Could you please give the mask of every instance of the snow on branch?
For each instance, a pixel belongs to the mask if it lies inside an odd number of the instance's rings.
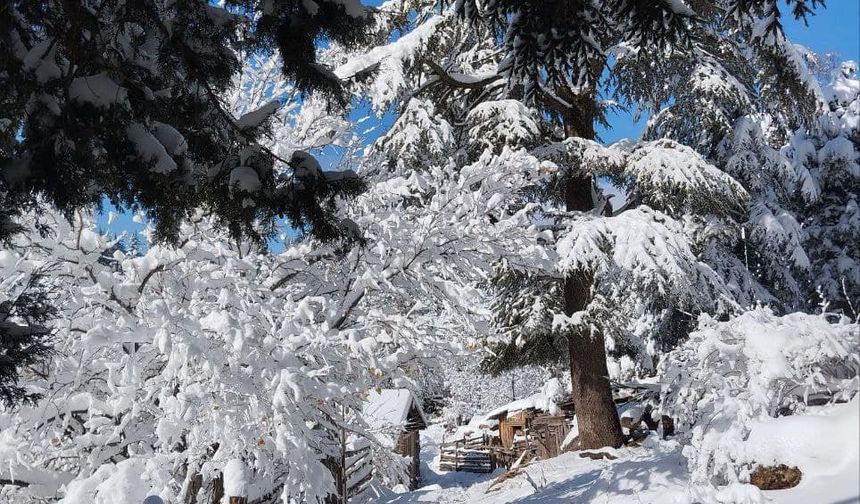
[[[621,273],[626,279],[623,284],[634,286],[639,291],[646,292],[651,290],[660,295],[687,299],[693,304],[709,299],[724,290],[720,280],[710,268],[698,260],[689,243],[680,224],[667,215],[646,206],[642,206],[611,217],[580,215],[565,226],[556,247],[559,257],[559,269],[566,273],[582,270],[594,273],[597,282],[604,278],[615,278]]]

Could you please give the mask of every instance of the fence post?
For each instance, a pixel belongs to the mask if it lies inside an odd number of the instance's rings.
[[[459,441],[455,441],[455,472],[459,471],[459,465],[458,461],[459,457]]]
[[[230,496],[229,499],[229,504],[247,504],[248,502],[248,498],[246,497],[234,496]]]

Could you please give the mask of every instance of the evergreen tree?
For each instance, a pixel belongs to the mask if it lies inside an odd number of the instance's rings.
[[[711,223],[697,234],[703,257],[725,279],[741,305],[747,308],[763,302],[781,313],[796,310],[814,311],[823,307],[856,318],[852,292],[856,283],[856,258],[853,194],[856,190],[856,178],[853,174],[858,149],[853,125],[855,80],[851,61],[835,71],[832,83],[815,76],[812,70],[820,66],[819,57],[781,37],[766,37],[765,20],[734,27],[749,43],[719,37],[719,31],[703,39],[710,57],[701,61],[680,53],[668,59],[668,68],[687,69],[675,82],[668,80],[664,95],[647,93],[648,88],[630,77],[636,73],[619,73],[618,84],[646,103],[667,103],[663,106],[651,106],[654,113],[645,134],[646,138],[670,137],[692,146],[743,185],[750,195],[746,211],[728,220]],[[618,65],[637,67],[648,79],[663,79],[666,69],[650,70],[658,56],[625,53],[619,56]],[[665,98],[675,96],[670,104]]]
[[[691,59],[708,59],[696,51],[695,37],[710,27],[714,39],[726,36],[717,32],[719,17],[709,26],[677,1],[642,9],[612,2],[599,6],[559,3],[458,2],[457,8],[470,24],[446,11],[435,13],[423,2],[406,2],[401,12],[415,9],[414,23],[406,26],[400,38],[361,55],[335,50],[328,56],[341,63],[334,73],[354,80],[358,94],[368,93],[379,111],[394,104],[402,113],[394,128],[402,130],[408,140],[390,143],[389,170],[408,179],[423,166],[436,178],[435,166],[473,176],[469,191],[481,186],[477,174],[492,166],[504,177],[518,165],[526,175],[487,211],[486,241],[499,240],[495,258],[504,258],[529,240],[513,232],[512,221],[542,229],[539,244],[543,259],[519,257],[502,263],[498,277],[500,317],[512,354],[502,360],[514,365],[540,333],[551,358],[571,356],[573,385],[579,398],[584,447],[621,443],[620,430],[609,393],[605,347],[620,355],[653,355],[688,330],[695,312],[724,310],[734,305],[731,290],[698,258],[700,251],[687,233],[743,211],[746,193],[741,186],[691,151],[671,142],[602,148],[592,140],[604,110],[598,78],[608,63],[605,51],[578,51],[576,47],[628,48],[645,52],[653,30],[644,29],[655,19],[666,19],[681,32],[666,28],[660,54],[689,53]],[[610,176],[631,191],[629,202],[614,210],[595,185],[596,176]],[[535,28],[564,22],[577,27],[576,20],[593,22],[600,29],[558,31],[541,37]],[[645,75],[634,65],[610,65],[610,72],[626,73],[624,83]],[[668,73],[659,79],[641,79],[656,89],[664,89],[662,82],[677,80],[677,74]],[[633,88],[621,91],[632,102],[645,101]],[[639,239],[661,244],[654,247],[629,248]],[[449,183],[444,176],[434,179],[438,192]],[[410,150],[433,154],[413,161]],[[552,301],[534,301],[554,292],[560,297]],[[673,272],[660,266],[664,260],[680,269]],[[634,288],[638,301],[624,304]],[[508,321],[535,321],[534,328]],[[509,236],[495,237],[496,228],[504,229]],[[664,339],[651,340],[654,333],[668,333]],[[498,52],[498,39],[511,42]],[[673,274],[691,281],[672,283]],[[488,270],[486,258],[474,265]],[[729,6],[723,5],[714,12],[725,13]],[[550,310],[561,309],[557,321]],[[556,38],[561,49],[552,53]],[[671,101],[672,94],[655,103]],[[535,281],[533,290],[522,287]]]
[[[800,209],[798,219],[804,226],[803,246],[809,255],[809,265],[804,286],[805,299],[808,309],[825,308],[829,311],[843,314],[854,320],[860,320],[860,205],[860,106],[860,80],[857,75],[857,63],[852,61],[842,63],[824,92],[829,106],[819,117],[817,127],[795,132],[784,150],[795,171],[804,177],[798,177],[798,183],[803,188],[804,204]]]
[[[52,304],[50,284],[46,283],[43,272],[36,268],[26,271],[20,271],[18,262],[13,255],[0,250],[0,405],[9,408],[20,403],[33,403],[41,397],[40,393],[22,385],[20,373],[23,368],[30,374],[38,374],[52,352],[50,344],[51,331],[48,324],[56,311]]]
[[[270,9],[262,2],[228,2],[225,9],[205,1],[173,2],[146,0],[139,2],[103,1],[97,8],[84,1],[66,2],[48,0],[10,3],[0,11],[0,26],[4,35],[2,54],[3,104],[2,132],[3,208],[37,207],[36,195],[65,212],[100,203],[105,196],[116,205],[143,209],[156,221],[158,237],[175,239],[179,223],[199,207],[212,212],[235,235],[257,237],[271,231],[274,217],[287,214],[296,226],[306,226],[323,239],[339,235],[331,203],[336,196],[356,194],[362,184],[350,176],[331,179],[307,169],[298,161],[281,159],[258,142],[278,104],[277,100],[234,118],[223,99],[240,67],[239,50],[281,50],[284,74],[304,93],[318,88],[330,96],[338,96],[338,88],[329,72],[315,62],[315,41],[324,36],[342,43],[357,43],[370,14],[357,2],[278,2]]]
[[[737,109],[748,105],[755,84],[760,86],[762,98],[773,104],[774,113],[786,126],[796,126],[810,120],[816,107],[816,95],[810,96],[803,85],[792,104],[781,98],[780,92],[807,78],[783,36],[779,10],[775,1],[705,3],[657,2],[646,4],[627,2],[490,2],[458,1],[457,8],[469,21],[486,24],[500,37],[504,56],[499,66],[509,93],[521,93],[526,100],[556,118],[566,138],[596,139],[594,124],[602,119],[601,76],[608,69],[621,102],[657,107],[669,102],[700,104],[697,100],[685,100],[684,85],[697,89],[716,81],[712,103],[730,94]],[[608,386],[603,334],[615,313],[608,312],[598,321],[568,325],[569,356],[583,446],[617,445],[622,441]],[[601,303],[595,268],[585,260],[568,262],[576,267],[566,270],[561,290],[565,315],[581,322],[576,316]],[[588,169],[589,159],[583,165],[566,164],[556,194],[568,212],[601,212],[606,206],[594,196],[594,172]],[[716,108],[709,114],[681,113],[674,116],[680,128],[689,133],[685,140],[697,145],[708,141],[700,135],[732,125],[733,114]],[[804,18],[818,2],[790,2],[794,16]],[[739,55],[753,53],[763,72],[754,73],[741,64]],[[715,219],[694,211],[692,220],[700,230]],[[634,203],[655,187],[632,185]],[[740,199],[726,201],[724,216],[740,210]],[[697,192],[715,188],[704,177],[700,188],[686,187]],[[614,65],[607,56],[610,49],[623,56]],[[662,322],[676,327],[678,318],[673,316]],[[684,83],[675,89],[663,83]],[[734,183],[735,194],[746,194]],[[667,59],[683,65],[663,65]],[[678,77],[690,75],[688,81]]]

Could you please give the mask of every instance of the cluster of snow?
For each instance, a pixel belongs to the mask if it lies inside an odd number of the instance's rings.
[[[260,126],[274,114],[279,109],[279,103],[276,101],[270,101],[261,107],[243,114],[236,120],[236,124],[240,129],[244,130],[256,128]]]
[[[449,155],[454,145],[453,131],[450,124],[442,117],[437,115],[431,102],[412,97],[408,102],[398,118],[380,142],[381,147],[388,152],[399,175],[403,174],[416,166],[431,166],[438,163]]]
[[[128,139],[133,143],[139,156],[145,161],[153,163],[152,171],[159,174],[167,174],[176,170],[177,166],[176,162],[171,155],[169,155],[163,144],[144,126],[138,123],[134,123],[127,128]]]
[[[90,76],[80,77],[73,79],[69,87],[69,97],[73,100],[83,103],[89,103],[97,107],[104,108],[108,108],[114,105],[119,104],[129,106],[127,98],[128,90],[118,85],[111,77],[104,73]]]
[[[465,119],[467,124],[469,137],[473,146],[477,147],[479,152],[484,149],[499,151],[504,146],[518,147],[532,145],[540,136],[541,130],[534,116],[537,112],[528,108],[519,100],[506,99],[506,100],[487,101],[479,104],[470,110]]]
[[[389,44],[376,47],[370,51],[362,54],[343,54],[344,62],[334,69],[334,74],[340,79],[349,79],[368,71],[374,71],[378,75],[370,82],[368,93],[373,101],[374,110],[382,111],[399,96],[407,86],[406,66],[415,60],[420,50],[438,35],[438,31],[451,17],[451,13],[444,13],[430,18]]]
[[[628,160],[629,165],[626,171],[635,181],[635,187],[641,195],[645,203],[675,215],[690,213],[696,209],[703,209],[714,214],[720,214],[733,210],[740,210],[748,197],[746,191],[735,179],[706,161],[692,149],[670,140],[659,140],[646,143],[632,151]]]

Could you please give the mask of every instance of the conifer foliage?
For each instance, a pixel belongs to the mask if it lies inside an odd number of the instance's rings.
[[[332,77],[315,60],[314,42],[325,35],[343,43],[357,43],[368,14],[359,2],[314,2],[311,10],[308,2],[228,2],[225,8],[203,1],[179,2],[155,0],[102,2],[45,0],[6,3],[0,12],[3,88],[2,95],[2,204],[5,214],[23,206],[38,206],[33,198],[39,195],[65,212],[98,203],[106,196],[115,204],[145,209],[155,220],[160,238],[175,238],[180,222],[198,207],[211,212],[235,235],[260,236],[255,219],[268,231],[276,215],[289,215],[297,226],[306,223],[323,239],[339,235],[330,203],[335,196],[355,194],[361,185],[356,179],[339,177],[337,181],[274,155],[257,141],[279,103],[275,102],[236,118],[228,112],[222,97],[241,67],[239,50],[282,49],[283,71],[304,93],[319,88],[331,95],[338,93]]]

